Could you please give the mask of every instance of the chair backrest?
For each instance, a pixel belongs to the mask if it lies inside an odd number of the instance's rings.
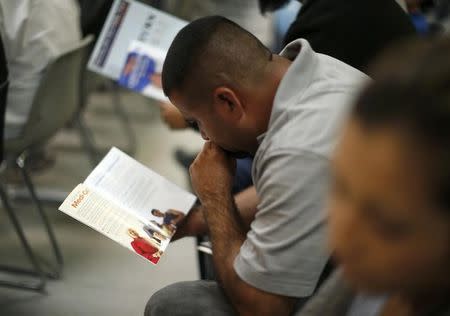
[[[1,83],[0,84],[0,136],[0,163],[3,162],[4,158],[4,133],[5,117],[6,111],[7,97],[7,93],[9,85],[9,81],[7,80]]]
[[[3,149],[4,143],[3,136],[4,138],[4,129],[5,117],[7,98],[7,93],[9,84],[8,79],[8,71],[7,62],[3,45],[2,39],[0,37],[0,163],[3,162],[4,157],[4,153]]]
[[[37,144],[45,142],[72,119],[78,109],[80,100],[80,93],[82,73],[84,72],[84,61],[89,50],[89,44],[93,41],[93,36],[89,36],[84,39],[74,48],[58,57],[51,63],[47,67],[34,98],[30,113],[19,140],[21,146],[14,146],[23,150]]]

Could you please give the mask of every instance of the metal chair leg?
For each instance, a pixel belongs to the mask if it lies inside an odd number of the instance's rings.
[[[50,240],[51,245],[56,259],[57,267],[51,271],[52,276],[56,279],[60,278],[62,270],[63,262],[63,257],[57,242],[54,232],[52,228],[49,220],[44,210],[41,202],[37,196],[35,189],[27,170],[25,162],[26,162],[26,154],[24,153],[16,159],[16,165],[20,168],[25,184],[29,191],[31,197],[36,206],[38,212],[44,225]]]
[[[4,208],[10,219],[26,254],[33,267],[33,270],[19,268],[7,266],[0,266],[0,271],[18,274],[23,274],[33,276],[38,278],[38,281],[10,281],[0,280],[0,286],[34,291],[41,292],[45,292],[46,280],[45,275],[40,266],[38,260],[33,251],[26,238],[23,230],[15,213],[11,207],[7,194],[2,184],[0,184],[0,195]]]
[[[78,113],[75,118],[74,122],[78,130],[81,142],[83,146],[89,157],[92,166],[95,167],[99,162],[99,153],[96,148],[92,135],[83,118],[82,113]]]

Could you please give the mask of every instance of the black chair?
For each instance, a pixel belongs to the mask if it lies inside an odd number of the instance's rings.
[[[39,264],[38,259],[32,250],[18,219],[10,203],[3,183],[3,179],[0,178],[0,195],[1,202],[10,220],[22,246],[32,266],[32,269],[25,269],[17,267],[2,265],[0,265],[0,271],[14,274],[27,275],[37,277],[37,280],[27,281],[22,281],[0,280],[0,286],[14,288],[37,291],[41,292],[45,291],[46,277]],[[0,176],[1,177],[6,166],[4,159],[3,145],[4,145],[3,137],[6,106],[8,88],[9,84],[8,79],[8,73],[7,64],[2,42],[0,38],[0,170]]]

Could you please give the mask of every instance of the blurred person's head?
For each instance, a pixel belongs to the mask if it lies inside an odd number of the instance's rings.
[[[130,227],[127,231],[128,235],[132,238],[134,239],[139,238],[141,237],[139,235],[138,232],[135,232],[137,231],[131,228]]]
[[[262,13],[270,12],[275,11],[288,4],[291,0],[259,0],[259,6]]]
[[[428,0],[405,0],[406,4],[407,4],[408,12],[413,13],[419,11],[426,11],[431,8],[432,8],[440,1]],[[445,1],[441,1],[439,2],[444,2],[449,0],[443,0]]]
[[[163,66],[162,79],[163,90],[170,100],[190,123],[197,125],[204,139],[212,141],[225,150],[237,156],[255,153],[258,146],[257,137],[267,130],[274,97],[280,81],[290,64],[289,60],[273,54],[254,36],[230,20],[217,16],[213,16],[199,19],[187,25],[176,36],[168,52]]]
[[[410,44],[391,52],[377,64],[374,81],[363,92],[357,101],[334,156],[333,165],[333,178],[330,202],[330,244],[343,270],[344,276],[358,289],[367,291],[411,294],[440,292],[448,295],[450,288],[450,60],[450,38]]]
[[[164,213],[157,209],[152,209],[151,214],[156,217],[164,217]]]

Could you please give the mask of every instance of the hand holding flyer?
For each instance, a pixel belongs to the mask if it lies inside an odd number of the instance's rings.
[[[195,196],[183,190],[139,163],[116,148],[112,148],[106,156],[87,178],[83,184],[79,184],[68,196],[59,209],[68,215],[96,230],[153,263],[157,263],[164,252],[176,230],[177,226],[192,207],[196,199]]]

